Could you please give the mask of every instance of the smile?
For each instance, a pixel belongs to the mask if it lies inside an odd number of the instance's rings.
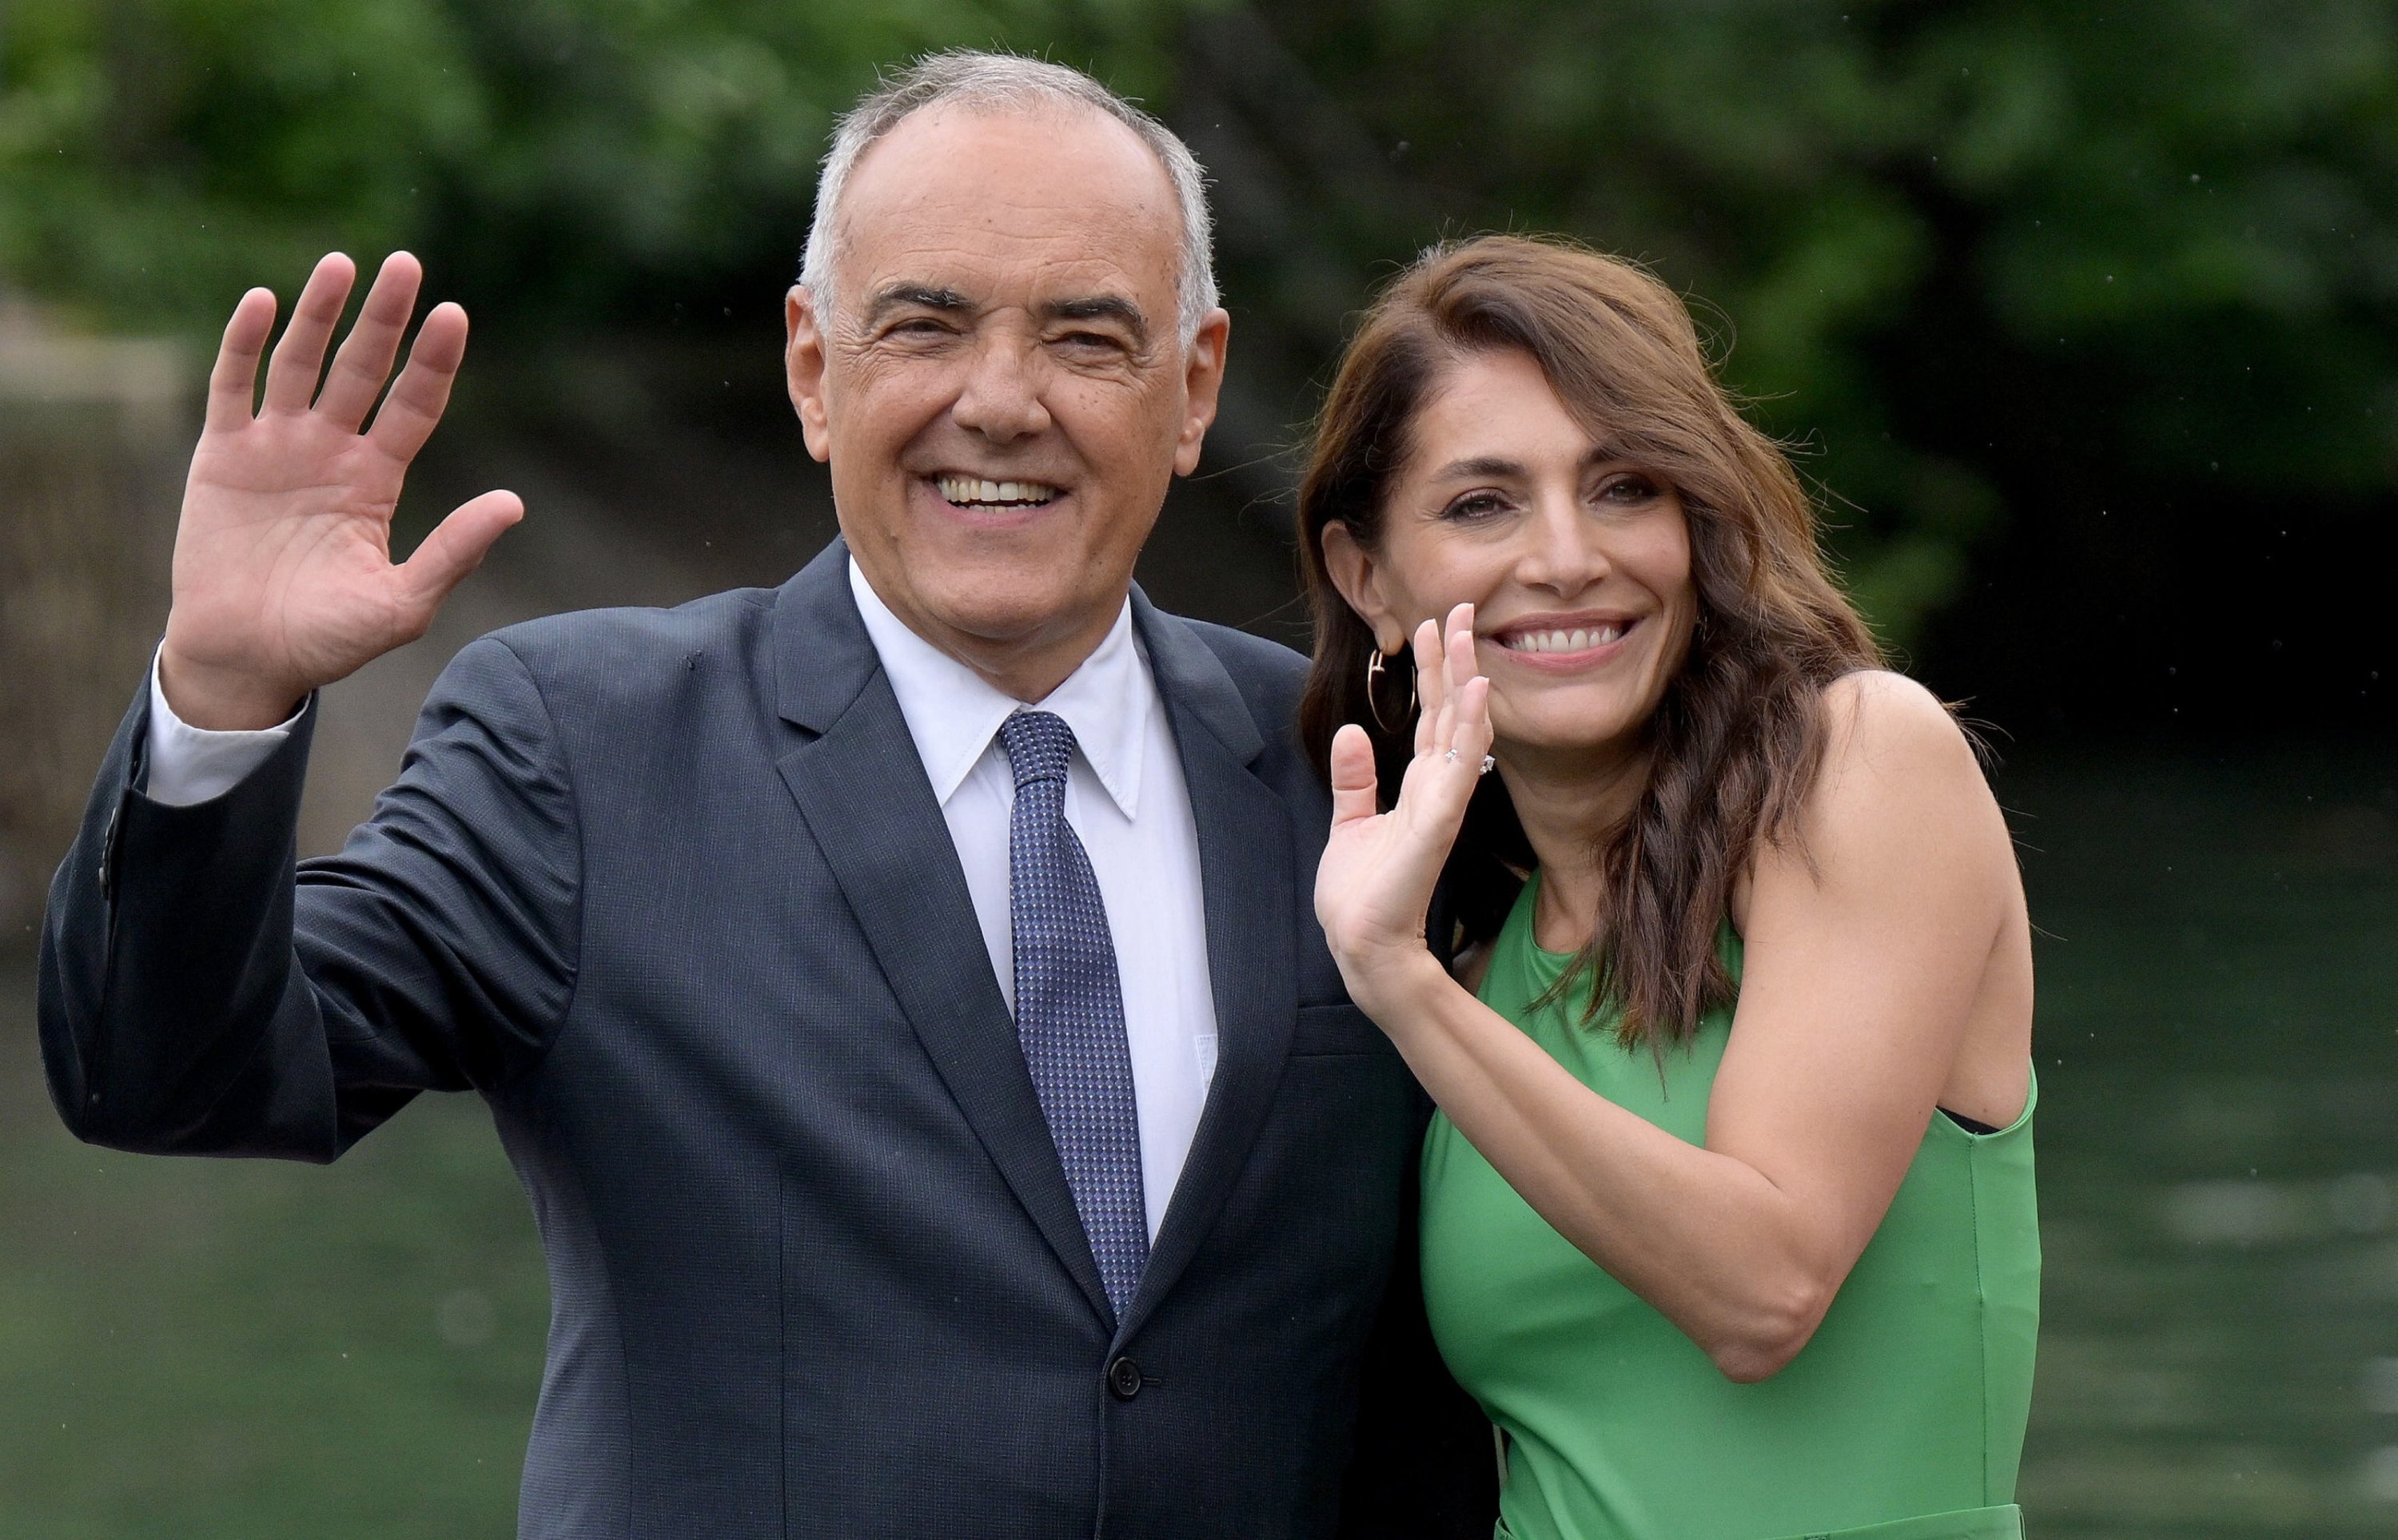
[[[1533,654],[1570,654],[1585,652],[1612,644],[1622,638],[1636,622],[1611,621],[1581,627],[1516,630],[1494,638],[1502,649],[1511,652]]]
[[[971,509],[1018,509],[1044,506],[1060,495],[1060,489],[1044,483],[1013,480],[997,481],[945,473],[934,479],[943,499],[954,506]]]

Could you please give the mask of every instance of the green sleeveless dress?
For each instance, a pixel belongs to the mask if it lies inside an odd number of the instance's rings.
[[[1435,1118],[1422,1155],[1421,1265],[1429,1321],[1448,1366],[1507,1439],[1499,1536],[1521,1540],[2012,1540],[2023,1533],[2013,1498],[2032,1385],[2040,1265],[2028,1103],[2014,1125],[1978,1136],[1936,1113],[1886,1216],[1809,1344],[1778,1375],[1754,1386],[1732,1384],[1668,1320],[1583,1254],[1528,1206],[1444,1116]],[[1708,1017],[1691,1045],[1656,1056],[1618,1047],[1607,1018],[1583,1027],[1569,1002],[1532,1007],[1570,959],[1533,942],[1535,877],[1497,938],[1481,997],[1593,1090],[1692,1144],[1703,1144],[1708,1096],[1731,1029],[1729,1010]],[[1727,931],[1725,957],[1738,979],[1741,948]]]

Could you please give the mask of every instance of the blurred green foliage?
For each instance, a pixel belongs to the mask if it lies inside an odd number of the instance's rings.
[[[1782,0],[1297,0],[1254,10],[1202,0],[909,0],[856,7],[687,0],[14,0],[0,32],[0,278],[117,325],[201,330],[250,282],[291,286],[318,250],[414,247],[485,321],[522,339],[762,309],[793,268],[826,127],[883,65],[934,46],[1010,46],[1087,66],[1181,127],[1217,175],[1222,262],[1237,325],[1231,452],[1289,435],[1367,286],[1431,238],[1492,228],[1562,230],[1645,261],[1697,301],[1736,385],[1774,429],[1807,446],[1860,597],[1901,640],[1954,594],[1974,541],[2062,496],[2095,508],[2165,490],[2383,508],[2398,468],[2398,9],[2381,0],[1974,0],[1795,4]]]
[[[645,281],[698,283],[766,251],[789,253],[832,112],[871,82],[874,65],[962,36],[989,37],[1010,19],[969,3],[893,7],[883,13],[731,0],[550,0],[494,7],[460,0],[19,0],[8,18],[0,128],[0,263],[22,283],[79,300],[130,324],[195,325],[244,286],[300,272],[329,246],[370,253],[408,245],[440,263],[450,283],[503,293],[513,325],[593,325]]]
[[[2047,0],[1819,5],[1752,0],[1519,0],[1475,6],[1415,3],[1274,9],[1282,47],[1382,150],[1388,166],[1325,182],[1353,191],[1335,212],[1346,248],[1395,256],[1390,210],[1404,208],[1416,229],[1558,228],[1645,261],[1700,303],[1728,355],[1726,374],[1779,433],[1818,449],[1801,466],[1821,479],[1855,591],[1886,630],[1903,640],[1958,587],[1965,551],[2001,517],[2069,498],[2077,514],[2197,482],[2206,497],[2383,498],[2398,480],[2398,8],[2372,0],[2179,0],[2127,5]],[[1301,292],[1275,300],[1296,316],[1325,302]],[[1293,222],[1323,221],[1321,205],[1302,205]]]

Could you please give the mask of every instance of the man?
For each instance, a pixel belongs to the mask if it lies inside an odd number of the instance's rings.
[[[1343,997],[1307,902],[1327,805],[1290,731],[1300,662],[1268,643],[1157,614],[1129,586],[1170,477],[1195,468],[1226,355],[1198,169],[1171,133],[1072,71],[1024,60],[953,54],[923,61],[846,117],[827,162],[802,283],[787,299],[788,385],[812,452],[829,462],[843,538],[780,589],[726,594],[674,610],[567,615],[502,632],[462,651],[429,698],[402,775],[339,857],[290,868],[314,690],[411,636],[522,509],[504,491],[469,502],[397,567],[386,536],[403,470],[438,420],[465,345],[464,313],[437,306],[380,411],[365,425],[415,303],[415,263],[391,259],[317,390],[351,270],[330,257],[310,277],[250,408],[274,298],[246,295],[227,328],[177,539],[173,609],[149,690],[129,714],[50,901],[42,1021],[54,1096],[79,1135],[129,1149],[332,1158],[424,1089],[480,1091],[532,1199],[550,1262],[554,1326],[520,1507],[525,1535],[1311,1535],[1358,1533],[1423,1526],[1441,1461],[1377,1438],[1381,1464],[1350,1461],[1361,1372],[1406,1374],[1406,1184],[1426,1108],[1394,1052]],[[1365,1349],[1396,1260],[1404,1266],[1381,1367]],[[1439,1426],[1429,1399],[1387,1407],[1403,1433]]]

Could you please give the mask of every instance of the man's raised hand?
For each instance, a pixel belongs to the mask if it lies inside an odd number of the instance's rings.
[[[206,422],[186,484],[173,561],[172,603],[160,660],[160,682],[177,716],[202,729],[257,729],[280,723],[310,691],[423,635],[441,602],[524,511],[512,491],[488,491],[455,509],[404,563],[391,560],[390,528],[406,471],[440,419],[464,354],[468,324],[463,308],[445,301],[424,316],[407,361],[378,411],[375,408],[414,308],[422,272],[415,259],[403,251],[387,258],[328,371],[323,359],[355,278],[355,264],[338,252],[322,259],[309,277],[268,366],[263,399],[253,411],[258,365],[275,324],[276,298],[263,288],[245,293],[229,322],[209,382]]]

